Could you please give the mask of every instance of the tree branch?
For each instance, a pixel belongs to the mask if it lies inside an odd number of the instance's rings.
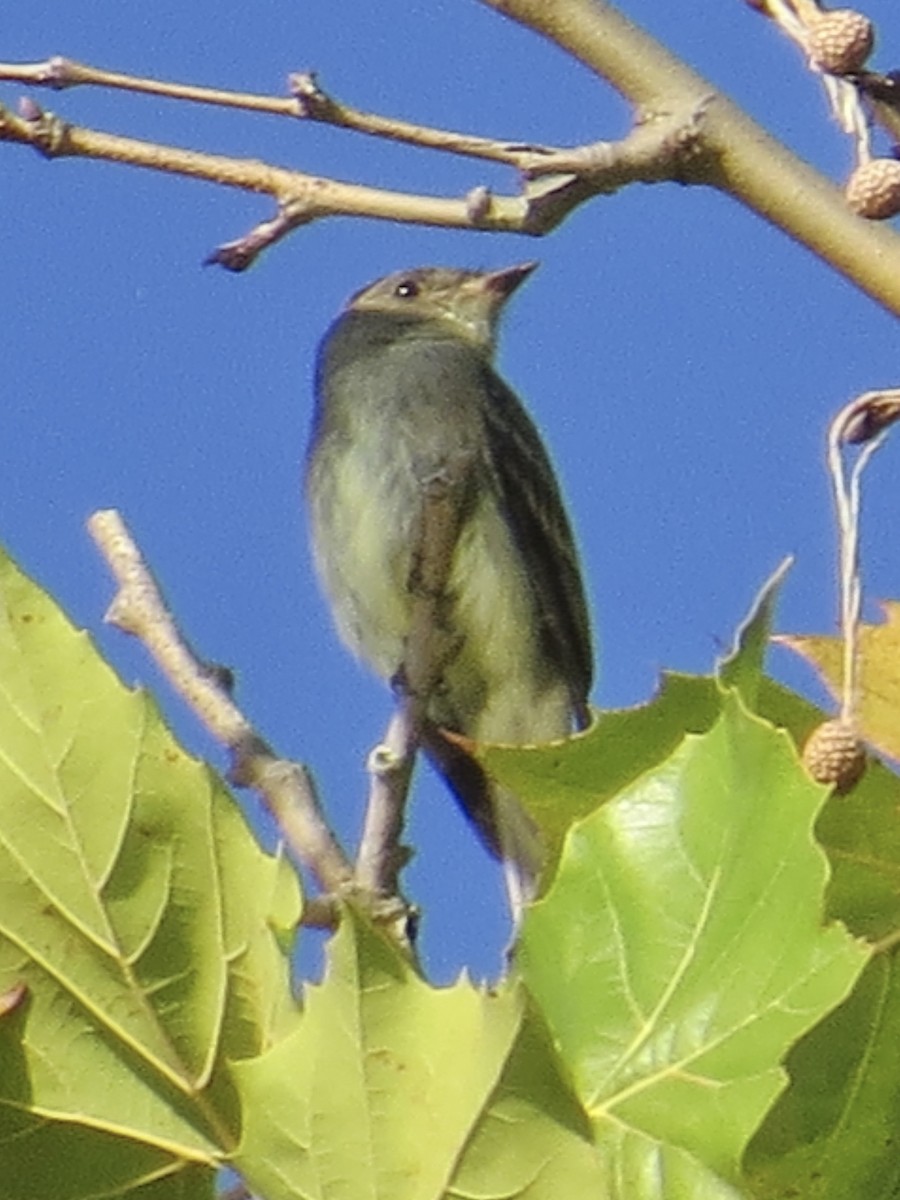
[[[29,103],[26,116],[17,116],[0,105],[0,141],[11,141],[32,146],[48,158],[75,156],[100,159],[187,176],[231,187],[271,195],[285,207],[294,206],[306,221],[330,215],[352,215],[458,228],[472,226],[472,218],[465,199],[444,199],[389,191],[331,180],[297,171],[276,167],[255,159],[241,159],[187,150],[115,135],[71,125]],[[520,198],[493,198],[488,212],[480,218],[482,228],[513,230],[522,225],[527,206]]]
[[[289,76],[289,84],[303,118],[364,134],[420,147],[500,163],[520,169],[523,154],[538,156],[552,153],[551,148],[533,144],[499,140],[424,126],[396,118],[365,112],[336,100],[322,90],[315,72],[300,72]]]
[[[43,62],[22,64],[0,63],[0,81],[17,82],[61,91],[78,86],[97,86],[185,101],[194,102],[290,117],[300,116],[297,101],[286,97],[275,97],[175,83],[104,70],[60,56],[54,56]]]
[[[210,732],[232,755],[232,781],[255,789],[277,823],[291,851],[311,871],[326,891],[342,894],[352,882],[353,871],[325,820],[310,774],[305,766],[279,759],[238,708],[229,694],[222,670],[205,665],[185,642],[165,604],[159,589],[118,511],[105,510],[94,513],[88,521],[89,532],[106,560],[119,587],[105,620],[140,639],[172,686]]]
[[[376,137],[486,160],[517,166],[517,152],[524,150],[538,155],[543,148],[532,144],[524,145],[418,125],[412,122],[365,112],[337,101],[323,91],[314,72],[296,72],[289,77],[290,97],[278,97],[184,84],[109,71],[60,56],[54,56],[42,62],[22,64],[0,63],[0,81],[16,82],[60,91],[79,86],[103,87],[191,102],[318,122]]]
[[[707,184],[733,196],[820,256],[890,311],[900,315],[900,239],[893,230],[854,215],[839,190],[763,130],[740,109],[605,0],[479,0],[483,4],[545,36],[609,82],[646,116],[703,106],[703,154],[698,156],[690,182]]]
[[[237,271],[245,268],[261,251],[298,226],[321,217],[339,214],[445,227],[534,234],[546,234],[586,199],[635,181],[656,182],[666,179],[711,186],[730,194],[820,256],[890,310],[900,315],[900,241],[891,230],[852,213],[839,190],[773,139],[727,99],[604,0],[480,0],[484,4],[546,36],[612,84],[637,107],[637,130],[621,143],[567,151],[458,134],[361,112],[326,96],[311,73],[292,76],[293,98],[265,97],[157,81],[103,71],[57,57],[40,64],[0,64],[0,78],[60,89],[86,83],[327,122],[363,133],[504,163],[517,169],[530,181],[521,196],[497,196],[481,185],[462,198],[448,199],[380,190],[274,167],[254,160],[240,160],[155,145],[67,125],[27,102],[21,118],[0,108],[0,139],[30,144],[49,157],[81,155],[183,174],[274,196],[278,205],[276,216],[214,251],[209,260]],[[636,158],[630,137],[647,139]],[[671,124],[682,127],[673,142]],[[894,106],[877,99],[885,111]]]
[[[443,199],[349,184],[272,166],[258,160],[237,159],[140,141],[68,124],[27,99],[18,117],[0,105],[0,139],[30,145],[49,158],[76,156],[103,159],[202,179],[219,184],[273,196],[279,206],[276,214],[241,237],[218,247],[205,259],[234,271],[244,270],[265,250],[299,226],[327,216],[346,215],[444,227],[543,235],[558,225],[572,210],[594,194],[614,191],[630,182],[685,177],[685,160],[696,156],[696,107],[638,127],[622,141],[569,150],[482,141],[482,157],[493,157],[516,165],[528,181],[522,196],[498,196],[482,185],[460,199]],[[381,119],[391,126],[403,125],[407,140],[445,142],[444,149],[459,148],[462,138],[471,149],[475,139]],[[46,73],[40,65],[28,69],[41,79]],[[81,67],[83,71],[103,77],[104,73]],[[182,85],[158,85],[182,90]]]

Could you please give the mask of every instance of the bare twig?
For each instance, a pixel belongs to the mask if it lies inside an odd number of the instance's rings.
[[[313,218],[309,206],[304,201],[282,202],[276,216],[259,224],[238,239],[222,244],[210,253],[204,261],[204,265],[220,265],[233,272],[240,272],[247,269],[264,250],[268,249],[301,225],[308,224]]]
[[[370,786],[364,825],[355,867],[356,876],[361,886],[376,894],[395,894],[399,889],[399,874],[410,858],[410,852],[402,843],[406,804],[414,767],[418,740],[408,708],[402,703],[393,715],[382,742],[371,750],[367,764],[370,777]]]
[[[105,510],[94,513],[87,524],[90,532],[115,577],[119,589],[105,617],[108,622],[140,639],[168,680],[214,737],[228,749],[232,757],[232,777],[239,785],[254,787],[275,819],[293,853],[308,867],[326,891],[341,893],[352,883],[352,868],[324,819],[310,774],[304,766],[278,758],[242,714],[223,685],[221,672],[206,666],[186,643],[165,605],[159,589],[118,511]]]
[[[461,524],[462,495],[469,477],[472,462],[465,455],[438,474],[421,482],[421,515],[413,537],[413,548],[408,583],[411,607],[410,627],[400,673],[395,683],[399,705],[383,741],[370,755],[371,784],[364,829],[356,865],[356,880],[365,891],[390,895],[398,893],[398,877],[409,856],[401,841],[408,791],[428,701],[454,645],[444,618],[448,581]]]
[[[538,145],[516,143],[428,127],[404,120],[368,113],[337,101],[323,91],[313,71],[293,73],[288,80],[291,97],[272,96],[184,84],[109,71],[60,56],[54,56],[43,62],[22,64],[0,63],[0,80],[50,88],[59,91],[78,86],[97,86],[173,99],[328,124],[355,132],[465,156],[517,166],[517,153],[539,154],[545,149]]]
[[[711,94],[695,103],[637,124],[626,137],[616,142],[603,141],[569,149],[544,150],[537,156],[525,149],[518,154],[518,165],[527,178],[534,179],[551,174],[572,176],[589,185],[592,193],[611,193],[632,182],[653,183],[668,181],[685,183],[702,177],[709,169],[703,138],[703,126],[707,109],[713,98]]]
[[[0,139],[30,145],[49,158],[73,156],[97,158],[178,174],[272,196],[278,204],[278,213],[239,238],[219,246],[205,260],[238,272],[249,266],[263,251],[299,226],[330,215],[350,215],[444,227],[544,235],[558,225],[571,211],[591,195],[611,192],[632,181],[657,182],[666,179],[686,180],[700,161],[697,132],[701,106],[694,104],[662,119],[641,124],[620,143],[605,143],[569,150],[484,142],[493,146],[530,181],[521,196],[499,196],[480,185],[464,197],[452,199],[394,192],[333,180],[272,166],[257,160],[236,159],[126,138],[68,124],[28,101],[19,117],[0,106]],[[459,135],[439,135],[452,140]]]
[[[555,151],[547,147],[456,134],[361,112],[325,96],[311,75],[295,77],[296,96],[269,98],[123,76],[52,58],[48,63],[0,66],[0,78],[59,88],[85,82],[332,123],[355,131],[506,163],[531,177],[523,196],[497,195],[478,185],[463,198],[447,199],[384,191],[275,168],[263,163],[194,153],[68,126],[50,118],[22,119],[0,108],[0,139],[30,144],[48,156],[78,154],[184,174],[274,196],[279,207],[275,216],[212,254],[212,261],[241,270],[265,248],[301,223],[336,214],[446,227],[540,235],[548,232],[588,198],[637,179],[657,181],[664,178],[716,187],[731,195],[805,245],[891,311],[900,314],[900,240],[889,227],[862,218],[850,210],[841,191],[772,138],[739,109],[610,4],[588,0],[480,0],[485,5],[547,37],[613,85],[635,106],[639,129],[651,130],[687,114],[688,153],[672,155],[671,138],[659,147],[664,169],[642,160],[636,173],[626,154],[604,170],[583,162],[588,152]],[[748,0],[755,9],[768,12],[772,0]],[[574,173],[545,173],[561,169],[567,161]],[[874,102],[886,110],[893,106],[881,99]],[[814,0],[802,0],[813,12]]]
[[[21,82],[61,90],[80,85],[102,86],[181,100],[309,120],[379,138],[493,162],[512,167],[530,178],[550,174],[574,174],[598,179],[605,193],[632,181],[652,182],[680,178],[674,158],[681,139],[690,135],[694,111],[665,116],[666,126],[657,131],[652,121],[640,126],[636,135],[619,142],[599,142],[585,147],[561,148],[527,142],[496,139],[441,129],[361,110],[334,99],[322,90],[315,72],[297,72],[288,77],[292,98],[259,95],[176,83],[103,70],[58,55],[37,64],[0,64],[0,80]]]
[[[287,97],[276,97],[182,84],[136,76],[97,68],[60,56],[54,56],[43,62],[23,64],[0,63],[0,81],[18,82],[34,86],[43,86],[59,91],[78,86],[96,86],[152,95],[182,101],[188,101],[283,116],[295,117],[299,115],[296,101]]]
[[[522,155],[537,157],[554,153],[552,148],[535,144],[499,140],[424,126],[412,122],[363,111],[336,100],[322,90],[315,72],[300,72],[289,76],[289,84],[302,118],[373,136],[425,148],[499,163],[520,168]]]
[[[106,160],[187,176],[271,196],[284,205],[304,206],[308,219],[334,215],[352,215],[458,228],[473,226],[466,199],[443,199],[349,184],[270,165],[259,160],[230,158],[132,139],[71,125],[31,105],[27,117],[18,116],[0,105],[0,140],[30,145],[49,158],[78,156]],[[494,198],[479,227],[521,231],[527,215],[527,203],[515,197]]]
[[[318,122],[376,137],[515,166],[517,153],[523,151],[538,155],[544,148],[531,143],[527,145],[428,127],[404,120],[368,113],[337,101],[323,91],[314,71],[296,72],[289,77],[290,96],[272,96],[178,83],[105,70],[61,56],[54,56],[43,62],[22,64],[0,63],[0,81],[17,82],[59,91],[78,86],[104,87],[172,99]]]

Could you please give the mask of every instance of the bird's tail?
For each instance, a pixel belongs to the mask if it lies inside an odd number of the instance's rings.
[[[427,721],[421,733],[421,745],[429,759],[445,780],[463,811],[489,852],[502,862],[507,892],[515,926],[518,926],[524,906],[536,897],[544,854],[538,829],[515,797],[495,784],[465,746],[465,740]]]

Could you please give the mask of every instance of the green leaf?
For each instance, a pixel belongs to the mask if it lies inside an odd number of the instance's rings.
[[[900,823],[896,820],[900,805],[900,779],[880,763],[872,760],[862,778],[848,795],[830,795],[817,823],[816,836],[828,856],[832,871],[827,898],[827,917],[844,922],[853,934],[875,941],[892,939],[900,927]],[[813,729],[826,717],[820,709],[771,679],[762,679],[759,697],[759,710],[766,718],[787,729],[798,747],[803,745]]]
[[[480,756],[489,773],[518,798],[541,829],[548,852],[549,878],[569,827],[671,753],[686,734],[708,731],[721,713],[722,687],[738,689],[749,708],[754,708],[762,682],[763,663],[779,593],[793,560],[787,557],[764,584],[735,637],[732,652],[719,664],[719,679],[664,672],[658,694],[647,704],[628,710],[598,712],[588,731],[549,745],[519,747],[483,746]]]
[[[516,989],[494,996],[463,981],[448,989],[433,989],[421,980],[392,942],[350,911],[330,943],[328,971],[323,985],[309,987],[305,1016],[297,1031],[262,1057],[238,1065],[235,1071],[246,1113],[243,1141],[233,1163],[253,1187],[271,1200],[358,1200],[363,1197],[391,1200],[420,1200],[443,1196],[460,1151],[498,1081],[520,1025],[523,999]]]
[[[765,583],[753,603],[750,612],[738,629],[732,651],[718,665],[718,676],[724,686],[733,688],[740,693],[745,703],[751,710],[755,709],[766,654],[770,641],[775,611],[785,577],[793,564],[793,557],[788,555]]]
[[[528,1007],[500,1082],[485,1109],[484,1115],[470,1138],[447,1195],[465,1200],[471,1197],[515,1197],[519,1200],[556,1200],[560,1197],[610,1196],[608,1168],[595,1148],[590,1124],[565,1075],[546,1026],[532,1005]]]
[[[875,955],[850,997],[794,1047],[786,1062],[791,1081],[748,1148],[747,1161],[756,1196],[767,1198],[803,1197],[824,1200],[864,1197],[868,1200],[893,1200],[900,1190],[900,1157],[894,1135],[900,1121],[900,1076],[894,1067],[900,1027],[900,992],[896,956],[900,919],[900,779],[878,762],[871,762],[862,779],[847,796],[831,795],[816,825],[816,836],[827,853],[833,871],[827,893],[827,916],[843,921],[853,934],[875,941]],[[825,717],[820,710],[773,680],[763,680],[759,709],[788,729],[799,746]]]
[[[828,913],[843,921],[854,934],[875,941],[895,939],[900,928],[900,824],[896,818],[900,807],[900,779],[878,763],[870,763],[863,778],[847,796],[834,795],[830,798],[817,825],[817,835],[831,861],[833,873],[828,895]]]
[[[571,831],[555,884],[525,918],[520,958],[523,979],[537,1000],[593,1124],[597,1144],[618,1180],[629,1181],[628,1199],[732,1194],[718,1189],[740,1186],[740,1159],[746,1144],[786,1081],[780,1063],[790,1046],[849,992],[868,956],[839,926],[820,927],[828,866],[811,833],[825,791],[807,778],[787,737],[748,715],[734,697],[726,700],[721,719],[707,735],[689,735],[675,753]]]
[[[583,817],[669,755],[688,732],[703,732],[711,727],[719,715],[723,696],[714,679],[667,673],[662,676],[660,690],[650,703],[633,709],[598,713],[588,731],[560,742],[541,746],[519,747],[494,746],[484,749],[483,760],[490,774],[517,797],[541,829],[548,854],[547,878],[551,877],[565,837],[573,822]]]
[[[240,1114],[227,1060],[261,1052],[296,1021],[287,962],[272,926],[296,923],[300,913],[297,883],[284,864],[260,851],[232,798],[216,776],[177,746],[148,698],[124,688],[82,632],[76,631],[46,596],[3,555],[0,559],[0,993],[24,984],[27,998],[0,1022],[0,1178],[42,1178],[40,1200],[99,1195],[122,1195],[156,1177],[155,1196],[181,1196],[181,1177],[207,1180],[239,1136]]]
[[[868,1200],[893,1200],[900,1192],[900,1078],[897,1068],[897,1048],[900,1043],[900,967],[895,953],[881,954],[870,963],[850,998],[825,1020],[793,1050],[786,1064],[793,1080],[748,1150],[748,1169],[754,1181],[754,1197],[769,1198],[803,1197],[818,1200],[845,1200],[858,1197]]]

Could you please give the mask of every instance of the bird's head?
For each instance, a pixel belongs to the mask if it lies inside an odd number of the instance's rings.
[[[484,272],[442,267],[426,267],[396,272],[366,287],[352,297],[347,306],[348,311],[394,314],[411,324],[436,326],[453,335],[466,338],[490,354],[493,349],[500,315],[507,300],[536,267],[535,261],[497,270]]]

